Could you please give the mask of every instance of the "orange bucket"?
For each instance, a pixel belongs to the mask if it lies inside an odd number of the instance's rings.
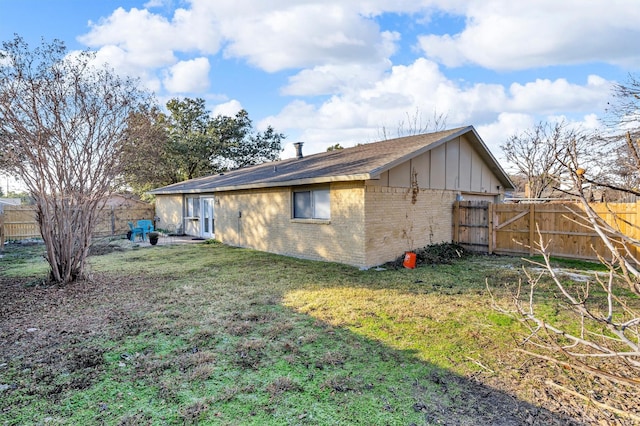
[[[405,252],[405,254],[403,264],[404,267],[410,269],[414,269],[416,266],[416,253],[412,252]]]

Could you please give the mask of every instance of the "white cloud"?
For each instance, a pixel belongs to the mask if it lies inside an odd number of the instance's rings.
[[[326,64],[303,70],[287,79],[289,84],[281,89],[281,93],[285,95],[296,96],[313,96],[347,92],[364,88],[370,86],[372,82],[376,81],[383,77],[385,72],[389,69],[391,65],[390,60],[383,59],[377,63]]]
[[[215,117],[219,115],[231,117],[235,116],[239,111],[243,109],[242,105],[239,101],[234,99],[224,103],[218,104],[213,108],[211,115]]]
[[[611,83],[598,76],[589,76],[587,84],[583,86],[570,83],[564,78],[560,78],[553,81],[546,79],[537,79],[533,82],[529,82],[525,84],[513,83],[509,90],[512,97],[510,105],[513,110],[524,111],[538,111],[538,113],[556,113],[560,111],[586,111],[593,110],[594,106],[604,107],[611,90]]]
[[[640,52],[629,58],[629,44],[640,37],[640,11],[635,0],[601,1],[565,0],[561,1],[551,0],[523,1],[501,0],[487,0],[482,2],[468,1],[464,8],[467,25],[459,34],[427,35],[420,37],[419,44],[428,57],[452,67],[468,64],[476,64],[489,69],[511,70],[562,64],[573,64],[604,60],[609,63],[640,66]],[[439,5],[446,10],[451,9],[443,0]],[[460,5],[456,5],[456,12],[460,13]]]
[[[126,60],[126,54],[122,50],[115,46],[108,46],[97,51],[92,64],[98,68],[106,67],[114,71],[121,76],[130,78],[139,79],[141,87],[151,92],[158,93],[162,88],[162,84],[153,71],[142,67],[137,67]],[[68,52],[68,56],[78,55],[83,52],[76,50]]]
[[[175,53],[188,54],[192,52],[207,54],[216,54],[220,47],[221,37],[210,15],[203,13],[195,6],[190,10],[176,9],[171,20],[144,9],[131,8],[128,12],[122,8],[116,9],[111,15],[96,22],[89,22],[90,32],[77,38],[89,47],[97,48],[99,57],[120,71],[135,76],[146,75],[150,86],[158,87],[157,82],[148,74],[174,65],[179,61]],[[164,4],[156,1],[148,3],[147,7]]]
[[[491,152],[507,172],[515,172],[513,166],[509,165],[504,156],[501,146],[512,136],[521,134],[525,131],[531,129],[539,122],[557,123],[562,122],[566,123],[569,127],[588,132],[601,128],[601,123],[597,114],[590,114],[572,119],[564,115],[557,115],[541,116],[533,114],[513,113],[503,113],[498,115],[497,120],[476,126],[477,131]]]
[[[532,128],[538,120],[532,114],[514,113],[502,113],[493,121],[477,126],[476,129],[481,137],[492,153],[499,161],[503,163],[503,154],[500,146],[504,144],[511,135],[519,134],[526,129]]]
[[[602,127],[602,123],[599,118],[597,114],[592,113],[585,116],[584,117],[582,123],[582,127],[586,130],[592,130],[601,129]]]
[[[290,68],[309,67],[320,64],[330,64],[376,62],[393,50],[393,45],[396,35],[383,33],[375,22],[355,13],[341,4],[308,2],[300,4],[296,3],[286,7],[274,7],[269,11],[259,10],[236,15],[220,22],[221,28],[229,43],[225,50],[225,56],[244,58],[250,63],[269,72]]]
[[[297,137],[307,142],[307,150],[321,150],[334,143],[361,143],[381,139],[384,129],[388,137],[395,137],[399,127],[407,128],[415,118],[419,127],[434,121],[434,115],[445,114],[448,128],[470,124],[476,126],[494,154],[499,151],[499,145],[505,142],[507,137],[529,127],[539,120],[553,120],[554,115],[567,114],[568,120],[582,121],[581,114],[599,109],[609,96],[610,82],[598,76],[589,76],[584,85],[569,83],[564,79],[548,80],[536,80],[522,84],[513,84],[507,88],[500,84],[477,83],[473,84],[460,83],[447,78],[434,62],[423,59],[419,59],[410,65],[393,67],[383,78],[367,87],[334,95],[318,106],[298,100],[293,102],[276,115],[268,118],[276,129],[302,129]],[[597,119],[594,114],[583,119],[591,128]]]
[[[344,87],[345,80],[345,76],[342,68],[337,69],[336,67],[328,65],[326,66],[319,66],[312,69],[306,69],[293,76],[289,77],[289,84],[280,90],[283,95],[297,96],[314,96],[335,93]]]
[[[148,2],[144,4],[144,8],[147,9],[151,8],[164,7],[167,2],[167,0],[149,0]]]
[[[635,7],[637,0],[591,1],[586,8],[582,0],[540,0],[536,1],[488,0],[481,2],[468,0],[358,1],[277,0],[269,2],[250,0],[190,0],[187,8],[179,8],[169,17],[134,8],[128,11],[121,8],[96,23],[90,22],[90,32],[78,39],[92,47],[117,46],[125,52],[127,61],[149,67],[163,67],[175,63],[175,51],[214,55],[224,46],[224,57],[241,59],[263,70],[273,72],[288,69],[308,68],[314,71],[292,77],[287,93],[312,93],[336,86],[331,74],[326,74],[322,67],[379,64],[387,61],[396,50],[400,39],[399,32],[381,29],[376,18],[394,13],[410,15],[417,26],[429,31],[431,14],[451,14],[463,17],[467,25],[457,34],[425,34],[419,38],[418,44],[429,58],[448,66],[475,64],[492,69],[519,69],[552,65],[584,63],[603,59],[610,63],[640,66],[640,52],[629,56],[629,44],[640,36],[640,8]],[[315,89],[304,82],[311,75],[320,86]],[[151,0],[145,6],[152,7],[164,4],[162,0]]]
[[[502,137],[545,118],[562,115],[593,124],[597,117],[588,113],[599,111],[609,96],[609,81],[601,77],[556,76],[507,81],[514,73],[492,74],[490,82],[481,82],[482,74],[453,74],[444,66],[478,65],[489,69],[508,70],[603,61],[613,64],[632,63],[640,67],[640,53],[629,46],[640,34],[640,8],[634,7],[636,0],[592,1],[586,7],[583,0],[548,0],[524,1],[502,0],[352,0],[270,0],[188,0],[169,17],[139,9],[119,9],[103,20],[90,24],[90,31],[80,40],[99,50],[98,56],[130,74],[140,76],[148,87],[162,89],[161,81],[168,93],[197,93],[215,104],[214,113],[234,115],[241,107],[241,96],[251,96],[255,105],[264,96],[264,109],[282,106],[282,98],[272,98],[278,88],[257,86],[258,90],[233,89],[233,84],[215,90],[230,92],[213,95],[206,92],[210,64],[223,68],[233,62],[242,80],[245,62],[255,67],[248,73],[266,81],[272,77],[281,83],[279,94],[294,98],[278,112],[264,111],[260,126],[270,125],[290,135],[284,153],[293,155],[292,141],[304,140],[306,153],[321,151],[335,142],[344,146],[380,139],[382,127],[393,137],[399,125],[418,113],[423,124],[435,114],[446,114],[448,127],[475,124],[492,149],[505,141]],[[438,14],[460,16],[460,32],[428,34]],[[396,12],[411,21],[411,30],[385,27],[385,19]],[[160,0],[149,0],[147,7],[166,5]]]
[[[130,60],[126,51],[115,45],[109,45],[102,48],[96,52],[96,62],[100,64],[104,64],[116,70],[121,74],[141,78],[147,87],[153,87],[159,90],[159,81],[154,75],[150,74],[153,70],[148,68],[141,64]]]
[[[86,35],[79,37],[80,41],[91,47],[98,47],[102,49],[112,49],[116,48],[121,52],[128,62],[135,66],[142,67],[154,67],[165,66],[176,61],[173,51],[175,46],[174,33],[171,23],[161,16],[145,10],[132,9],[128,11],[118,8],[107,18],[95,23],[90,22],[91,31]]]
[[[169,69],[163,83],[168,92],[173,93],[200,93],[206,91],[209,87],[210,82],[209,79],[210,64],[207,58],[202,57],[196,59],[178,62]]]
[[[189,9],[177,8],[170,19],[143,9],[132,8],[129,12],[120,7],[108,17],[96,22],[89,22],[90,31],[78,39],[91,47],[116,46],[126,52],[128,60],[150,67],[160,67],[173,63],[175,51],[187,52],[194,51],[204,54],[216,54],[225,41],[224,55],[228,58],[240,58],[261,69],[271,72],[289,68],[312,67],[317,65],[380,62],[394,52],[400,35],[396,32],[381,30],[375,21],[361,13],[361,9],[369,10],[367,3],[320,2],[314,1],[285,1],[265,2],[220,0],[214,3],[208,0],[191,0]],[[163,4],[158,0],[147,3],[149,7]]]

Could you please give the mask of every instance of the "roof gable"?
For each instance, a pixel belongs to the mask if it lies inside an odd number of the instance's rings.
[[[267,163],[243,168],[224,173],[193,179],[150,191],[151,194],[197,193],[280,186],[298,185],[339,181],[376,179],[386,171],[425,152],[462,135],[468,134],[475,145],[482,158],[496,175],[506,189],[513,186],[508,177],[491,154],[472,126],[468,126],[444,131],[398,138],[337,150],[310,155],[299,159],[295,158]]]

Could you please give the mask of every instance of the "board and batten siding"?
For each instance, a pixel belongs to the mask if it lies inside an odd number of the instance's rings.
[[[499,180],[486,164],[465,136],[461,136],[426,152],[381,174],[379,179],[367,181],[367,185],[408,188],[412,186],[412,175],[415,170],[417,185],[420,189],[440,189],[456,191],[463,193],[472,193],[477,195],[486,194],[493,196],[504,192]]]

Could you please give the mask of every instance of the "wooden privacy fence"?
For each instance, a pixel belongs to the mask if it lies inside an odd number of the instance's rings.
[[[35,219],[35,211],[32,206],[12,205],[8,205],[3,207],[0,213],[0,232],[6,240],[21,240],[33,238],[40,238],[40,234],[38,225]]]
[[[129,229],[127,222],[134,222],[141,219],[154,220],[155,213],[155,209],[154,205],[146,205],[142,206],[117,206],[107,207],[101,212],[94,232],[94,236],[102,237],[126,234]]]
[[[127,222],[132,221],[134,222],[141,219],[148,219],[153,220],[155,213],[154,205],[129,206],[123,205],[121,206],[108,206],[103,209],[100,214],[93,235],[96,237],[112,236],[126,234],[129,229]],[[33,238],[41,238],[39,227],[36,220],[36,211],[34,206],[15,206],[12,205],[4,207],[0,213],[0,244],[7,240],[21,240]]]
[[[611,256],[599,236],[587,224],[583,207],[578,203],[512,204],[498,204],[474,201],[459,201],[454,204],[453,213],[453,241],[472,251],[501,254],[530,255],[534,254],[541,235],[545,244],[549,242],[549,251],[553,256],[593,260],[597,259],[597,253],[607,258]],[[640,240],[640,203],[593,203],[591,205],[598,215],[625,234]],[[637,260],[640,253],[637,248],[633,247],[630,254]]]

